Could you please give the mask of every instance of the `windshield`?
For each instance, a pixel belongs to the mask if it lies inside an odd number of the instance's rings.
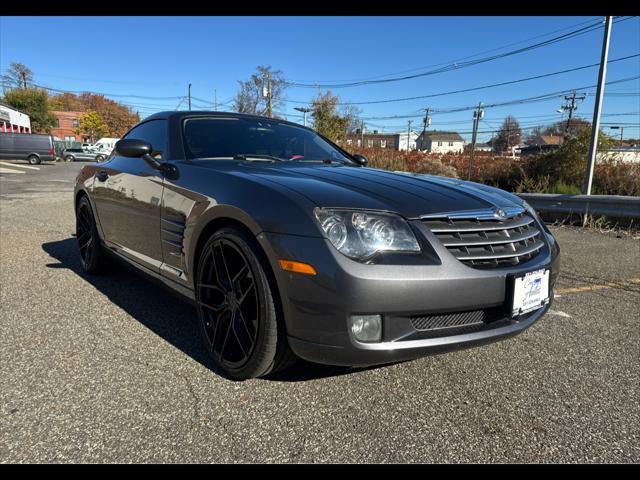
[[[240,155],[250,159],[252,155],[264,158],[271,157],[288,161],[335,161],[353,163],[346,156],[318,135],[309,130],[282,123],[273,119],[267,119],[219,117],[203,117],[201,118],[189,118],[184,123],[185,152],[188,158],[232,158]]]

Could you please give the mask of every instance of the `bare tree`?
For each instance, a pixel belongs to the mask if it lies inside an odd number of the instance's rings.
[[[345,118],[347,118],[348,122],[347,129],[347,133],[355,133],[361,126],[361,120],[362,110],[358,107],[354,105],[345,105],[342,109],[341,115]]]
[[[7,70],[6,78],[11,86],[18,88],[22,88],[26,89],[29,83],[32,83],[33,79],[33,72],[25,65],[20,63],[12,62]]]
[[[497,152],[508,150],[513,146],[515,146],[519,144],[521,140],[521,130],[519,123],[515,117],[509,115],[504,120],[493,142],[493,149]]]
[[[267,75],[270,75],[270,84],[272,109],[275,110],[282,106],[284,93],[286,86],[282,71],[278,70],[272,70],[270,66],[258,66],[255,73],[251,75],[250,79],[246,81],[239,81],[240,88],[234,100],[234,110],[240,113],[248,113],[262,115],[267,114],[267,99],[263,95],[263,90],[267,85]]]

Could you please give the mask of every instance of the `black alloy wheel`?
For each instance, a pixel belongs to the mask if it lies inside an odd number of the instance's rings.
[[[230,228],[225,228],[215,233],[206,243],[200,256],[197,272],[196,291],[200,327],[204,343],[214,362],[216,368],[224,376],[234,379],[244,379],[262,376],[288,366],[295,358],[289,349],[285,335],[283,323],[277,318],[274,297],[261,260],[261,254],[254,240],[242,231]]]
[[[97,273],[102,270],[103,264],[103,257],[99,239],[91,206],[87,197],[82,197],[78,203],[76,215],[76,232],[77,246],[83,270],[88,273]]]

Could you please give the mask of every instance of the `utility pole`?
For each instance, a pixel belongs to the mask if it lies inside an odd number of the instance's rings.
[[[430,109],[428,106],[425,110],[425,115],[423,123],[423,131],[422,136],[421,147],[424,146],[426,133],[426,129],[430,126],[431,122],[431,118],[429,114],[430,113]]]
[[[471,178],[472,168],[475,155],[475,149],[477,136],[477,132],[480,119],[484,118],[484,111],[482,108],[482,102],[479,102],[478,107],[474,110],[473,115],[473,119],[472,140],[470,156],[468,171],[468,180],[472,179]]]
[[[188,86],[188,108],[190,112],[191,110],[191,83],[189,83]]]
[[[303,113],[303,122],[304,126],[307,126],[307,113],[312,111],[312,109],[311,108],[299,107],[294,107],[294,111],[295,110]]]
[[[587,161],[585,180],[582,189],[582,194],[590,195],[591,191],[595,161],[597,150],[598,137],[600,126],[600,116],[606,78],[606,68],[608,56],[612,18],[611,16],[606,16],[600,67],[598,81],[592,126],[591,139]],[[586,224],[587,215],[585,215],[584,221]]]
[[[364,122],[365,121],[361,120],[361,130],[360,128],[361,136],[361,146],[364,147]]]
[[[409,152],[410,148],[410,140],[411,126],[412,120],[409,120],[408,122],[407,141],[407,152]]]
[[[568,111],[568,117],[567,122],[565,128],[565,138],[569,138],[569,131],[573,113],[577,109],[576,100],[583,100],[587,97],[584,94],[579,97],[576,96],[576,91],[574,90],[571,95],[563,97],[568,102],[561,106],[559,111]]]

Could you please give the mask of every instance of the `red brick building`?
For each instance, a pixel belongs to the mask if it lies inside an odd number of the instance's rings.
[[[79,119],[85,112],[68,112],[54,111],[55,121],[54,126],[51,131],[51,134],[55,137],[57,137],[61,140],[86,142],[90,141],[90,135],[86,134],[76,134],[75,130],[78,126]]]

